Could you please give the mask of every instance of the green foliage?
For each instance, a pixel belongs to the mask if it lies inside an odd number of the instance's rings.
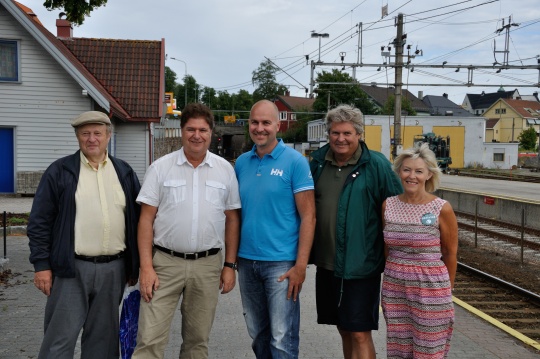
[[[529,127],[529,128],[521,132],[522,133],[518,136],[519,144],[520,142],[520,147],[527,151],[533,150],[536,149],[536,145],[537,135],[536,131],[533,127]]]
[[[360,87],[353,84],[355,81],[348,73],[344,73],[334,68],[331,72],[323,71],[317,75],[317,82],[326,82],[349,83],[354,85],[341,84],[337,85],[327,84],[320,84],[316,90],[317,96],[313,107],[314,111],[323,112],[342,104],[348,104],[358,108],[365,114],[376,114],[376,109],[369,99],[367,95]]]
[[[174,92],[176,85],[177,74],[171,69],[167,66],[165,66],[165,92]]]
[[[45,0],[44,5],[46,9],[50,11],[54,9],[62,9],[66,14],[66,19],[72,23],[78,25],[82,25],[84,21],[86,16],[89,16],[92,11],[96,8],[107,5],[107,0]]]
[[[252,72],[252,81],[253,85],[257,87],[253,93],[253,98],[254,102],[264,99],[273,100],[277,94],[282,94],[287,91],[287,87],[281,84],[277,83],[275,76],[278,69],[270,60],[264,60],[260,65],[258,69]]]
[[[177,85],[174,91],[178,106],[181,110],[183,108],[186,101],[186,93],[187,95],[187,103],[198,102],[200,98],[203,94],[203,89],[201,85],[197,83],[196,79],[192,75],[188,75],[183,78],[184,83]]]
[[[383,107],[381,111],[381,114],[386,115],[394,115],[395,109],[395,97],[396,96],[393,95],[389,96]],[[402,101],[401,105],[402,111],[406,111],[408,114],[408,116],[413,116],[417,115],[416,111],[413,108],[410,100],[402,96]]]

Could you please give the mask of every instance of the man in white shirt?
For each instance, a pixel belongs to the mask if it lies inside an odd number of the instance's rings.
[[[240,201],[236,177],[232,166],[224,159],[208,151],[214,125],[213,115],[209,108],[199,103],[187,105],[181,116],[181,125],[183,148],[155,161],[147,171],[142,188],[137,200],[142,205],[139,226],[138,244],[140,253],[140,282],[141,302],[137,343],[133,358],[163,358],[175,309],[181,296],[182,338],[180,358],[208,358],[208,341],[218,299],[218,288],[227,294],[234,288],[236,280],[236,260],[239,238],[239,215]],[[223,247],[225,247],[225,263],[223,263]]]

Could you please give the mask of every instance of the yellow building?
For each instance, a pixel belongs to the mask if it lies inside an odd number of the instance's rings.
[[[518,138],[522,131],[534,126],[537,133],[540,131],[540,102],[534,101],[517,100],[511,99],[498,99],[492,106],[487,109],[483,115],[487,120],[485,137],[487,142],[518,142]]]

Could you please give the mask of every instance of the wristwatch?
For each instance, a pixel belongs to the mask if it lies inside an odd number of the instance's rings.
[[[236,270],[238,269],[238,265],[235,261],[234,263],[230,262],[224,262],[224,266],[227,267],[234,269],[232,270]]]

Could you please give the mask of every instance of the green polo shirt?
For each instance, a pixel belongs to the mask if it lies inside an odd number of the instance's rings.
[[[337,213],[340,196],[347,176],[350,174],[360,158],[362,151],[360,145],[345,166],[339,167],[335,161],[333,151],[329,149],[325,157],[326,163],[318,180],[315,184],[316,218],[316,227],[312,255],[312,261],[317,266],[329,270],[334,270],[334,265],[336,234]]]

